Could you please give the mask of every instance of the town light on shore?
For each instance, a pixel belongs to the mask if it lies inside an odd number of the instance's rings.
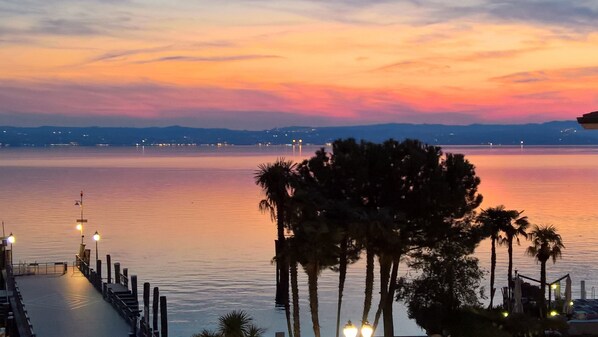
[[[349,320],[347,324],[345,326],[343,330],[343,333],[345,337],[355,337],[357,336],[358,330],[353,323]]]
[[[12,246],[12,244],[15,242],[15,238],[13,234],[11,233],[13,232],[11,232],[7,239],[7,240],[11,245]],[[10,248],[12,249],[12,247]]]

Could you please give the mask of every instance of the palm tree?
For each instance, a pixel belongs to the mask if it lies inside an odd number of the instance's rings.
[[[252,320],[252,318],[244,311],[236,311],[236,310],[219,317],[218,332],[224,337],[244,337]]]
[[[511,232],[510,227],[514,227],[513,223],[519,219],[520,212],[513,210],[506,210],[503,205],[495,207],[486,209],[481,212],[477,219],[478,222],[483,226],[486,233],[491,239],[491,259],[490,282],[490,302],[489,307],[493,308],[493,298],[496,290],[494,287],[495,279],[496,257],[496,244],[499,239],[500,232]],[[512,249],[512,242],[509,251],[509,258],[510,262],[509,267],[509,277],[511,277]],[[522,223],[525,221],[519,221]]]
[[[286,213],[291,193],[292,186],[295,173],[296,164],[291,161],[287,161],[283,158],[278,158],[274,163],[260,164],[254,176],[256,184],[262,188],[265,193],[266,198],[260,201],[259,208],[262,212],[269,212],[273,220],[277,221],[277,241],[275,247],[276,261],[277,265],[276,286],[276,303],[280,305],[288,303],[289,281],[289,275],[288,264],[285,252],[286,248],[284,232],[287,222],[287,217]]]
[[[532,231],[528,234],[533,244],[527,248],[527,254],[535,258],[541,265],[541,279],[540,277],[542,295],[540,299],[540,308],[542,317],[546,316],[545,300],[546,276],[546,263],[548,259],[552,259],[555,264],[556,259],[561,257],[563,248],[565,248],[560,235],[556,232],[556,228],[553,226],[544,226],[540,227],[534,224]]]
[[[520,243],[519,236],[523,236],[526,240],[528,236],[526,231],[529,226],[529,222],[526,216],[521,217],[522,211],[509,210],[508,212],[511,220],[502,230],[504,234],[500,239],[500,244],[507,245],[508,249],[508,286],[509,290],[508,295],[510,300],[513,278],[512,272],[513,260],[513,242],[515,238],[519,246]]]
[[[192,335],[192,337],[262,337],[266,330],[251,323],[254,319],[243,310],[235,310],[219,317],[218,327],[217,331],[212,331],[205,329],[200,333]]]

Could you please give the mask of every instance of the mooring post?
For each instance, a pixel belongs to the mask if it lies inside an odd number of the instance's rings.
[[[158,331],[158,317],[159,297],[159,289],[158,287],[154,287],[153,292],[153,309],[152,307],[153,329],[154,331]]]
[[[101,290],[102,288],[102,261],[100,260],[96,260],[96,266],[97,276],[97,280],[95,285],[97,289]]]
[[[125,285],[127,289],[129,289],[129,285],[128,272],[128,268],[123,268],[123,273],[122,273],[124,277],[125,280],[122,282],[126,283]]]
[[[107,267],[107,283],[110,284],[112,279],[111,277],[112,275],[111,257],[110,255],[109,255],[110,254],[106,255]]]
[[[138,304],[138,290],[137,279],[137,275],[132,275],[131,278],[131,288],[133,297]]]
[[[115,279],[115,284],[119,284],[121,283],[120,264],[121,263],[118,262],[114,263]]]
[[[149,311],[150,291],[150,284],[149,282],[145,282],[143,286],[143,310],[144,320],[147,327],[149,328]]]
[[[161,320],[160,325],[161,337],[168,337],[168,331],[167,310],[167,303],[166,296],[160,296],[160,316]]]

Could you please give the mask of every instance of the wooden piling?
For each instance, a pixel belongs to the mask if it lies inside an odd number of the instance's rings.
[[[115,278],[115,282],[116,284],[120,284],[121,283],[120,264],[121,263],[117,262],[115,264],[114,262]]]
[[[112,277],[111,279],[112,274],[111,257],[108,253],[106,256],[107,266],[107,282],[109,285],[112,281]]]
[[[154,287],[153,292],[153,310],[152,314],[153,322],[153,329],[154,331],[158,331],[158,318],[159,298],[159,289],[158,287]]]
[[[166,296],[160,296],[160,319],[161,317],[160,325],[161,337],[168,337],[168,331],[167,310],[167,303]]]
[[[123,268],[123,270],[122,274],[125,279],[125,281],[123,281],[127,284],[125,284],[127,289],[129,289],[129,283],[128,272],[128,268]]]
[[[84,254],[84,261],[87,263],[88,267],[91,267],[90,261],[91,255],[91,250],[89,249],[85,249]]]
[[[145,282],[143,286],[143,312],[144,320],[147,326],[149,327],[149,312],[150,292],[150,284],[149,282]]]
[[[96,264],[97,280],[95,285],[97,289],[101,289],[102,285],[102,261],[100,260],[96,260]]]
[[[137,303],[138,301],[138,288],[137,279],[137,275],[132,275],[131,278],[131,289],[133,297],[134,298]]]

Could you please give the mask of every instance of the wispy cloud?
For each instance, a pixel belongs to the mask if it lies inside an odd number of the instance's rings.
[[[410,61],[403,61],[389,64],[373,69],[372,72],[384,72],[407,71],[435,71],[446,70],[450,69],[450,65],[439,63],[422,60],[422,61],[408,60]]]
[[[172,44],[167,46],[162,46],[156,47],[135,49],[123,50],[114,50],[100,54],[100,55],[90,58],[87,62],[92,62],[109,61],[120,60],[128,56],[143,54],[147,54],[159,52],[167,51],[172,49]]]
[[[489,80],[506,83],[527,83],[547,81],[578,81],[589,77],[594,78],[598,77],[598,66],[596,67],[588,67],[568,68],[522,72],[514,73],[492,78]]]
[[[50,19],[43,19],[28,31],[30,32],[51,35],[96,35],[101,33],[103,30],[95,25],[83,20]]]
[[[134,63],[141,64],[161,62],[222,62],[241,61],[248,60],[271,59],[280,59],[284,57],[276,55],[238,55],[216,56],[202,57],[204,56],[194,56],[174,55],[172,56],[166,56],[153,59],[134,62]]]

